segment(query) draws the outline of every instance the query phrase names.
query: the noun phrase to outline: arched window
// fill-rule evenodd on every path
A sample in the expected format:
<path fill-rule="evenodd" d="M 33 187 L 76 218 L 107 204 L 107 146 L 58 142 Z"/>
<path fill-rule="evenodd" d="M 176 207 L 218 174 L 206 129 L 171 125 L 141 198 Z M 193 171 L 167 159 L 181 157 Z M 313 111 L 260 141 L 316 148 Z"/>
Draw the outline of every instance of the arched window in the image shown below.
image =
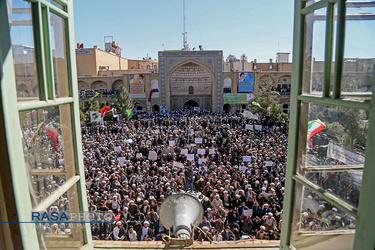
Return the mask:
<path fill-rule="evenodd" d="M 194 94 L 194 87 L 193 86 L 189 86 L 189 94 Z"/>
<path fill-rule="evenodd" d="M 154 65 L 154 70 L 157 70 L 157 65 Z"/>
<path fill-rule="evenodd" d="M 150 69 L 150 65 L 148 65 L 147 64 L 146 69 Z"/>

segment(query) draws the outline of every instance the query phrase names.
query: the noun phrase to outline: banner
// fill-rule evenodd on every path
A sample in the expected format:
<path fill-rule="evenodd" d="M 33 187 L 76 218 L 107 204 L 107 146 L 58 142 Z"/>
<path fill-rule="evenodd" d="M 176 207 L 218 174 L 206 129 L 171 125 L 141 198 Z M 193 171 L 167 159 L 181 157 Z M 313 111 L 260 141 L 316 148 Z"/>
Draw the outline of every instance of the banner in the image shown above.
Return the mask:
<path fill-rule="evenodd" d="M 116 146 L 118 147 L 114 147 L 114 151 L 116 152 L 120 152 L 121 150 L 121 146 Z"/>
<path fill-rule="evenodd" d="M 200 164 L 208 162 L 207 161 L 207 159 L 203 158 L 199 158 L 198 161 L 199 166 Z"/>
<path fill-rule="evenodd" d="M 119 162 L 122 167 L 125 161 L 125 157 L 118 157 L 117 159 Z"/>
<path fill-rule="evenodd" d="M 175 141 L 169 141 L 169 146 L 172 147 L 175 145 Z"/>
<path fill-rule="evenodd" d="M 245 93 L 224 93 L 224 104 L 246 104 L 248 103 L 247 98 L 247 94 Z"/>
<path fill-rule="evenodd" d="M 215 154 L 215 149 L 211 148 L 209 150 L 209 154 Z"/>
<path fill-rule="evenodd" d="M 237 92 L 241 92 L 252 93 L 254 89 L 254 73 L 252 72 L 243 72 L 239 73 L 238 87 L 239 91 Z"/>
<path fill-rule="evenodd" d="M 195 138 L 195 143 L 198 144 L 202 144 L 202 138 Z"/>
<path fill-rule="evenodd" d="M 90 111 L 90 121 L 93 122 L 103 122 L 102 114 L 98 111 Z"/>
<path fill-rule="evenodd" d="M 186 149 L 181 149 L 181 154 L 186 155 L 188 154 L 188 150 Z"/>
<path fill-rule="evenodd" d="M 332 143 L 328 144 L 327 156 L 330 158 L 335 159 L 347 165 L 363 165 L 365 161 L 365 157 L 362 156 L 352 152 Z"/>
<path fill-rule="evenodd" d="M 134 74 L 130 75 L 130 87 L 129 92 L 131 96 L 131 98 L 145 98 L 145 84 L 144 75 L 142 74 Z"/>

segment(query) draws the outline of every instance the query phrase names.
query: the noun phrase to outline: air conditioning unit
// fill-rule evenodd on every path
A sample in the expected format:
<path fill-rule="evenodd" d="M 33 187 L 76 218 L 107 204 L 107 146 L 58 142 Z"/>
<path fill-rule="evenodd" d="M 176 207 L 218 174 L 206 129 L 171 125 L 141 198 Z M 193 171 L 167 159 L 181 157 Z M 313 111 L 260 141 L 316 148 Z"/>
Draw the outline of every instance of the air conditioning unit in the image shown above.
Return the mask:
<path fill-rule="evenodd" d="M 99 66 L 99 69 L 102 70 L 109 70 L 109 66 Z"/>

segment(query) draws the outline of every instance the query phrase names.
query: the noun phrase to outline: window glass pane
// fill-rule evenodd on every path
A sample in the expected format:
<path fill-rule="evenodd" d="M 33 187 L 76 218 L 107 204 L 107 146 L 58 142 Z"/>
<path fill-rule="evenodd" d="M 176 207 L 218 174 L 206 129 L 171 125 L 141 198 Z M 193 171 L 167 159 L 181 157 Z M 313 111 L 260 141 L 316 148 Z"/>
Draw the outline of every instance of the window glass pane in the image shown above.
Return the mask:
<path fill-rule="evenodd" d="M 78 249 L 83 240 L 82 230 L 86 225 L 89 229 L 91 225 L 87 223 L 83 224 L 77 222 L 86 220 L 85 218 L 77 216 L 70 216 L 74 213 L 78 215 L 77 211 L 80 211 L 77 193 L 77 186 L 74 185 L 50 206 L 44 211 L 38 212 L 40 213 L 39 220 L 34 217 L 33 221 L 36 222 L 35 224 L 41 249 L 49 249 L 50 247 L 56 249 Z M 44 212 L 48 213 L 48 217 L 41 220 L 42 216 Z M 52 212 L 56 212 L 55 217 L 52 217 Z"/>
<path fill-rule="evenodd" d="M 71 121 L 70 104 L 58 106 L 20 112 L 20 121 L 22 132 L 24 151 L 24 155 L 26 167 L 32 174 L 37 175 L 38 171 L 49 171 L 53 170 L 60 174 L 64 169 L 67 179 L 75 175 L 74 149 L 71 125 Z M 39 189 L 35 189 L 36 193 L 40 191 Z M 36 205 L 41 200 L 37 200 Z"/>
<path fill-rule="evenodd" d="M 67 64 L 66 36 L 66 32 L 65 20 L 54 13 L 50 13 L 50 19 L 51 27 L 50 31 L 52 52 L 53 58 L 53 67 L 56 97 L 65 97 L 69 96 L 69 78 Z"/>
<path fill-rule="evenodd" d="M 326 249 L 352 249 L 356 224 L 356 220 L 333 205 L 322 197 L 297 183 L 295 188 L 296 192 L 294 213 L 292 223 L 292 228 L 291 243 L 294 248 L 293 249 L 303 250 Z"/>
<path fill-rule="evenodd" d="M 375 20 L 371 20 L 368 18 L 371 13 L 375 13 L 375 7 L 368 8 L 362 7 L 357 7 L 355 8 L 347 8 L 346 19 L 345 42 L 343 65 L 343 70 L 341 82 L 341 96 L 344 97 L 350 98 L 348 91 L 349 92 L 367 92 L 367 94 L 372 91 L 374 76 L 375 49 L 374 44 L 375 36 L 374 32 L 375 28 Z M 370 99 L 370 95 L 364 96 L 362 98 Z"/>
<path fill-rule="evenodd" d="M 32 24 L 31 8 L 31 4 L 25 1 L 17 0 L 12 1 L 11 18 L 11 36 L 13 57 L 16 80 L 17 97 L 19 101 L 27 101 L 39 99 L 39 94 L 38 79 L 35 54 L 34 39 Z"/>
<path fill-rule="evenodd" d="M 326 26 L 325 17 L 327 8 L 324 7 L 306 15 L 305 20 L 305 39 L 303 75 L 303 94 L 312 94 L 322 96 L 324 72 L 324 56 L 325 48 L 324 50 L 325 40 Z M 317 18 L 322 16 L 324 18 Z"/>
<path fill-rule="evenodd" d="M 32 185 L 34 192 L 32 198 L 33 199 L 35 204 L 40 202 L 45 198 L 49 196 L 52 192 L 56 190 L 62 185 L 65 183 L 66 179 L 64 175 L 32 175 L 31 177 Z"/>
<path fill-rule="evenodd" d="M 65 10 L 65 6 L 64 6 L 60 4 L 55 1 L 51 0 L 46 0 L 55 6 L 62 10 Z"/>
<path fill-rule="evenodd" d="M 303 103 L 303 110 L 310 108 L 305 112 L 308 113 L 307 120 L 300 122 L 303 124 L 300 129 L 307 135 L 300 140 L 299 158 L 300 162 L 299 164 L 298 173 L 305 177 L 310 181 L 323 188 L 353 206 L 357 206 L 362 179 L 362 170 L 364 165 L 366 144 L 366 139 L 368 127 L 368 112 L 361 110 L 351 108 L 327 106 L 318 104 L 307 104 Z"/>

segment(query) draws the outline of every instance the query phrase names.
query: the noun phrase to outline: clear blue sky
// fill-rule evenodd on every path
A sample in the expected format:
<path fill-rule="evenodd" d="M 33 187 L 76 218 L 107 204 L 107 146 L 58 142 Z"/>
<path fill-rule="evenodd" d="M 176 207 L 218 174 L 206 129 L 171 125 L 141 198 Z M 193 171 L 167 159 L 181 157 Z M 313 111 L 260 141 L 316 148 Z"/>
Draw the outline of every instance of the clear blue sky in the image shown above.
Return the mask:
<path fill-rule="evenodd" d="M 229 0 L 225 1 L 211 0 L 186 0 L 186 30 L 190 48 L 197 47 L 201 43 L 206 50 L 223 50 L 224 58 L 233 53 L 238 59 L 244 52 L 248 57 L 248 62 L 257 57 L 258 62 L 266 62 L 271 58 L 275 59 L 279 44 L 280 52 L 292 52 L 294 0 Z M 123 57 L 134 59 L 145 57 L 147 53 L 153 58 L 157 58 L 157 52 L 163 50 L 163 43 L 166 50 L 177 50 L 182 48 L 183 17 L 182 6 L 182 0 L 142 0 L 136 1 L 114 0 L 109 1 L 103 0 L 74 0 L 75 40 L 80 43 L 84 43 L 85 47 L 92 47 L 97 45 L 104 49 L 104 36 L 113 36 L 115 41 L 121 45 Z"/>

